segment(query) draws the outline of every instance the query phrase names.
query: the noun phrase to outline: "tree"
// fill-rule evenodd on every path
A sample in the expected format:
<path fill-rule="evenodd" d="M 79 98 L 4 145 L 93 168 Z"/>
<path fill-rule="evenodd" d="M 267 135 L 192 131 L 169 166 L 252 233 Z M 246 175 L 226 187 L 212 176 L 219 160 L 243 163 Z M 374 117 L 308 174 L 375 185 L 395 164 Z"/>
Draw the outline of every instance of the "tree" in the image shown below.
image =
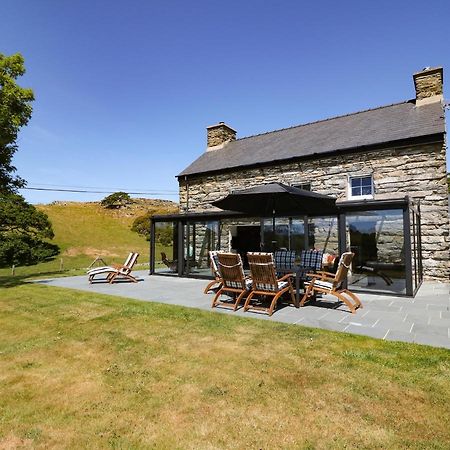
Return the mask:
<path fill-rule="evenodd" d="M 150 240 L 150 225 L 154 215 L 167 214 L 173 214 L 178 212 L 178 205 L 172 203 L 166 204 L 151 206 L 145 214 L 137 217 L 133 222 L 131 230 L 141 235 L 146 237 L 147 240 Z M 170 244 L 173 240 L 173 233 L 172 226 L 168 224 L 167 226 L 160 225 L 156 230 L 156 241 L 166 246 Z"/>
<path fill-rule="evenodd" d="M 16 80 L 25 73 L 24 60 L 20 54 L 6 56 L 0 53 L 0 265 L 23 264 L 32 264 L 57 254 L 59 250 L 57 246 L 46 241 L 54 237 L 50 221 L 44 213 L 39 211 L 32 205 L 27 203 L 24 198 L 16 193 L 17 189 L 25 185 L 25 181 L 15 174 L 16 169 L 12 164 L 12 159 L 18 148 L 17 139 L 20 128 L 26 125 L 31 117 L 32 111 L 31 103 L 34 99 L 33 91 L 17 85 Z"/>
<path fill-rule="evenodd" d="M 6 266 L 24 264 L 32 264 L 49 258 L 58 254 L 59 250 L 58 246 L 47 242 L 46 239 L 52 239 L 54 235 L 51 224 L 46 214 L 38 210 L 32 205 L 26 202 L 24 198 L 18 194 L 6 193 L 0 193 L 0 266 Z"/>
<path fill-rule="evenodd" d="M 153 213 L 149 212 L 146 213 L 146 214 L 139 216 L 134 220 L 132 225 L 131 230 L 141 235 L 146 237 L 147 240 L 150 240 L 150 223 Z"/>
<path fill-rule="evenodd" d="M 124 192 L 116 192 L 106 197 L 101 201 L 101 205 L 106 208 L 119 208 L 125 206 L 133 201 L 130 196 L 130 195 Z"/>
<path fill-rule="evenodd" d="M 16 142 L 20 128 L 26 125 L 31 117 L 32 111 L 31 103 L 34 99 L 34 95 L 31 89 L 23 88 L 17 85 L 16 79 L 25 73 L 24 60 L 21 54 L 15 54 L 10 56 L 6 56 L 0 53 L 0 192 L 14 192 L 19 188 L 25 186 L 25 181 L 13 173 L 17 170 L 12 164 L 12 158 L 18 147 Z"/>

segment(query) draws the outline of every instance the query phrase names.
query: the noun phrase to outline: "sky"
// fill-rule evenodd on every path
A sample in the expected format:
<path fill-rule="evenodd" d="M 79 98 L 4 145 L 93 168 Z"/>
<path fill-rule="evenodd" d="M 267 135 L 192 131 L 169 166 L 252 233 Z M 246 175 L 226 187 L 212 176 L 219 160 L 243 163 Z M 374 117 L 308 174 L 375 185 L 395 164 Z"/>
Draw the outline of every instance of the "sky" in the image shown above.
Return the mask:
<path fill-rule="evenodd" d="M 337 1 L 173 0 L 156 1 L 134 0 L 1 0 L 0 52 L 7 55 L 19 52 L 25 57 L 26 74 L 18 80 L 20 85 L 34 89 L 33 117 L 20 133 L 14 165 L 30 187 L 103 191 L 97 194 L 26 190 L 20 191 L 30 203 L 47 203 L 57 200 L 93 201 L 103 199 L 110 191 L 145 192 L 141 197 L 178 200 L 176 175 L 206 150 L 206 126 L 224 121 L 236 130 L 238 138 L 411 99 L 415 96 L 412 74 L 427 66 L 444 68 L 444 85 L 450 70 L 449 32 L 450 2 L 446 0 L 413 1 Z"/>

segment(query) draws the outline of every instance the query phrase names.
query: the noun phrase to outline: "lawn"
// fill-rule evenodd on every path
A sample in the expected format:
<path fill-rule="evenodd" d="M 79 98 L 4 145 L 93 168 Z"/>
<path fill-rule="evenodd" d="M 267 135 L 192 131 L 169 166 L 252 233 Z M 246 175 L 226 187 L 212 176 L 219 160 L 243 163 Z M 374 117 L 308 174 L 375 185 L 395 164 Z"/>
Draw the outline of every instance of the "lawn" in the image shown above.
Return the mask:
<path fill-rule="evenodd" d="M 0 280 L 0 448 L 159 448 L 164 449 L 273 448 L 437 448 L 448 449 L 450 444 L 450 351 L 442 349 L 380 340 L 196 310 L 23 283 L 18 278 Z"/>

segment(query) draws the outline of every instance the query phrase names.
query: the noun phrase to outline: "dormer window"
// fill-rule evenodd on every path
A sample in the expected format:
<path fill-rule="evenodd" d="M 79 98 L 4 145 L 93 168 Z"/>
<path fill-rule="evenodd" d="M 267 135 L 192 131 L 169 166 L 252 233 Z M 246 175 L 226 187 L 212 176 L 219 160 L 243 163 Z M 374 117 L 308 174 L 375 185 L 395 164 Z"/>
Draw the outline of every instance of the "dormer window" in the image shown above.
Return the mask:
<path fill-rule="evenodd" d="M 349 191 L 348 195 L 349 199 L 372 199 L 374 190 L 373 187 L 373 179 L 372 175 L 365 175 L 363 176 L 353 176 L 349 177 Z"/>

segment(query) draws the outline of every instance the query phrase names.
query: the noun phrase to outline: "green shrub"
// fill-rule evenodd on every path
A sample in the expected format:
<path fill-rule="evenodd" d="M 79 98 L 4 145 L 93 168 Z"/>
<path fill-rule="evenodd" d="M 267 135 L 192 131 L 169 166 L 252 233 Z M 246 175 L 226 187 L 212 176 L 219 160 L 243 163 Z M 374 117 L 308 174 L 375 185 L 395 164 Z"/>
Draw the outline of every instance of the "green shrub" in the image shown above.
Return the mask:
<path fill-rule="evenodd" d="M 132 199 L 131 199 L 130 195 L 124 192 L 116 192 L 106 197 L 101 201 L 101 205 L 106 208 L 120 208 L 127 205 L 128 204 L 132 203 Z"/>

